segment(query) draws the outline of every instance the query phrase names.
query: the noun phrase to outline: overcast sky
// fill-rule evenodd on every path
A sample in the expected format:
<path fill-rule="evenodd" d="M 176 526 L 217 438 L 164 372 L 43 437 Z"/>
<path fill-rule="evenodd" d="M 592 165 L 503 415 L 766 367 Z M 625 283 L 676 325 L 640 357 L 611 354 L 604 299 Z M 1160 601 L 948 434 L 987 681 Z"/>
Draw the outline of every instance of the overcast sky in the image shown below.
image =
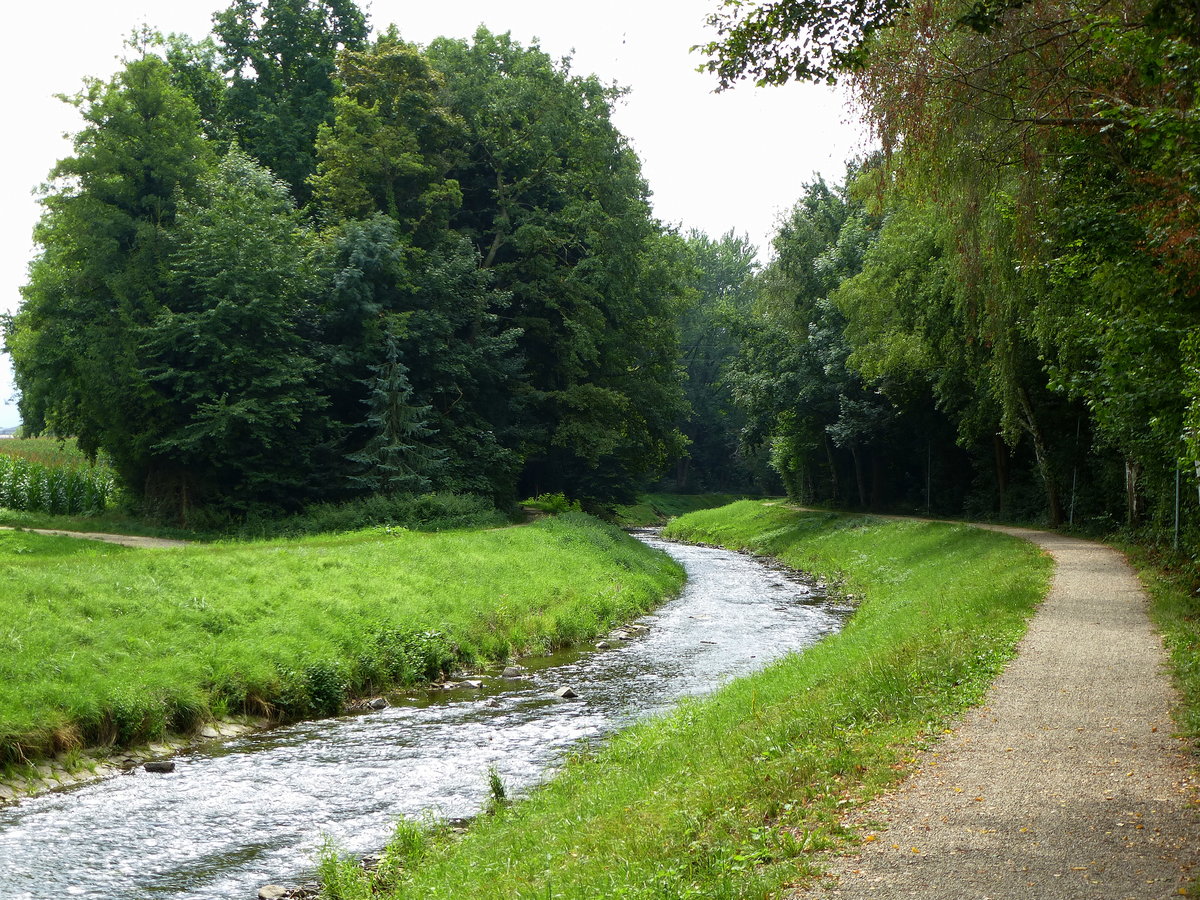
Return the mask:
<path fill-rule="evenodd" d="M 759 90 L 747 84 L 720 95 L 712 93 L 713 78 L 694 71 L 701 59 L 688 48 L 708 38 L 703 20 L 718 0 L 612 0 L 599 6 L 551 0 L 441 0 L 417 3 L 402 0 L 377 0 L 366 7 L 376 28 L 395 22 L 406 39 L 424 44 L 438 36 L 467 37 L 482 23 L 497 32 L 509 31 L 525 45 L 535 40 L 554 57 L 573 55 L 573 70 L 627 86 L 631 92 L 614 117 L 641 157 L 658 218 L 716 236 L 733 228 L 766 249 L 774 224 L 816 172 L 838 180 L 846 160 L 862 150 L 860 133 L 832 88 L 804 85 Z M 123 39 L 142 21 L 165 32 L 182 32 L 198 38 L 209 32 L 212 12 L 229 4 L 224 0 L 51 0 L 18 4 L 7 12 L 10 104 L 0 175 L 0 309 L 15 310 L 33 251 L 30 233 L 40 211 L 31 194 L 54 163 L 71 149 L 64 136 L 78 127 L 76 111 L 54 98 L 57 93 L 75 93 L 86 75 L 108 78 L 119 66 Z M 8 359 L 0 358 L 0 428 L 18 424 Z"/>

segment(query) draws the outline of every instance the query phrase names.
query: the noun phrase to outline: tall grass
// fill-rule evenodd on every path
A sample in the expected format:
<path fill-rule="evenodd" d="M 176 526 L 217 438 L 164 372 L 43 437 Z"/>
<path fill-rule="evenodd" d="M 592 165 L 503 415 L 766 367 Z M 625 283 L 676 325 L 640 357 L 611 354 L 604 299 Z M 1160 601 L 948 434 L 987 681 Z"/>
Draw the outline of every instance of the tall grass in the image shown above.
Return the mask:
<path fill-rule="evenodd" d="M 337 712 L 347 698 L 427 680 L 460 665 L 475 665 L 582 641 L 648 609 L 682 582 L 679 566 L 613 528 L 581 514 L 570 514 L 519 528 L 424 533 L 386 526 L 351 534 L 146 551 L 20 532 L 0 533 L 0 764 L 84 745 L 132 744 L 191 729 L 209 718 L 244 712 L 290 719 Z"/>
<path fill-rule="evenodd" d="M 0 457 L 6 457 L 26 459 L 49 468 L 76 467 L 88 464 L 89 460 L 80 449 L 73 438 L 39 437 L 35 438 L 10 438 L 0 439 Z"/>
<path fill-rule="evenodd" d="M 942 729 L 968 704 L 978 700 L 1009 658 L 1032 610 L 1047 588 L 1051 562 L 1026 542 L 965 527 L 807 514 L 758 503 L 744 502 L 679 518 L 667 530 L 676 537 L 771 553 L 794 566 L 845 579 L 846 589 L 866 597 L 845 630 L 806 651 L 618 735 L 597 751 L 580 750 L 556 778 L 527 798 L 480 820 L 462 841 L 445 841 L 432 832 L 415 854 L 410 827 L 374 876 L 327 858 L 335 898 L 626 898 L 776 898 L 820 868 L 816 852 L 856 839 L 841 823 L 841 814 L 900 777 L 913 760 L 913 748 Z"/>

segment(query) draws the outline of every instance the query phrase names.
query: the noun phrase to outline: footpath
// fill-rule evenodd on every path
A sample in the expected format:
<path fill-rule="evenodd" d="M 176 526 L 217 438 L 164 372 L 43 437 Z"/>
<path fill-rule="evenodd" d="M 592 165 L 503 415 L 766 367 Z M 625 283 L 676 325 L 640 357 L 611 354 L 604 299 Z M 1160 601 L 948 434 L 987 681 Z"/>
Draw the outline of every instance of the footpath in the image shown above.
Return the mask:
<path fill-rule="evenodd" d="M 849 815 L 868 837 L 854 855 L 834 859 L 831 877 L 807 894 L 854 898 L 905 898 L 909 900 L 1024 900 L 1082 898 L 1154 900 L 1186 894 L 1188 882 L 1200 875 L 1200 810 L 1196 805 L 1198 787 L 1184 741 L 1175 736 L 1170 711 L 1175 694 L 1167 673 L 1165 650 L 1147 615 L 1147 600 L 1135 575 L 1116 551 L 1096 543 L 1048 533 L 1011 528 L 995 528 L 1040 544 L 1058 562 L 1050 594 L 1035 616 L 1016 656 L 980 707 L 935 745 L 917 756 L 919 769 L 896 790 Z"/>
<path fill-rule="evenodd" d="M 0 526 L 0 530 L 8 531 L 21 530 L 43 535 L 68 537 L 112 543 L 130 547 L 147 548 L 163 548 L 188 545 L 189 541 L 152 537 L 93 532 L 79 532 L 50 529 L 29 528 L 23 529 L 18 529 L 8 526 Z"/>

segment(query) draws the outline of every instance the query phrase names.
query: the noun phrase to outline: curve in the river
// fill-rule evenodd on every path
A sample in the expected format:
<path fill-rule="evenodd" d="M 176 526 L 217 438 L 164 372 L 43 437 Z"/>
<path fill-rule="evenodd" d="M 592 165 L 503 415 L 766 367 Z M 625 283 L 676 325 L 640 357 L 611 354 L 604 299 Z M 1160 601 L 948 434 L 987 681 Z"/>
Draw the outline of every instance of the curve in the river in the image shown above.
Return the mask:
<path fill-rule="evenodd" d="M 0 896 L 13 900 L 163 898 L 173 900 L 249 900 L 262 883 L 304 879 L 326 835 L 350 852 L 366 853 L 386 843 L 395 819 L 430 814 L 449 818 L 473 815 L 486 801 L 488 767 L 495 767 L 509 788 L 520 791 L 545 778 L 567 750 L 580 741 L 598 738 L 687 696 L 703 693 L 792 651 L 806 647 L 837 628 L 846 612 L 825 599 L 817 587 L 738 552 L 668 543 L 646 533 L 642 540 L 669 553 L 685 566 L 689 580 L 681 595 L 642 619 L 649 631 L 606 651 L 566 654 L 529 662 L 521 680 L 485 677 L 483 689 L 423 696 L 379 712 L 308 722 L 181 755 L 174 774 L 154 775 L 141 771 L 25 801 L 0 811 Z M 560 700 L 552 692 L 567 683 L 579 693 L 577 700 Z"/>

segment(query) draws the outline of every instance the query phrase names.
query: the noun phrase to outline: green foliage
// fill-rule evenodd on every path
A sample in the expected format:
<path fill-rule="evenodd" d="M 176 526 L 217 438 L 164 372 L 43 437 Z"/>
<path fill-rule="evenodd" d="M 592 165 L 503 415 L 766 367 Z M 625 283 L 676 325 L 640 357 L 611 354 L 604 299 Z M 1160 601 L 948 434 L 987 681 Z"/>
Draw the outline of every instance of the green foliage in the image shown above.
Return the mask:
<path fill-rule="evenodd" d="M 374 494 L 420 493 L 431 484 L 429 475 L 442 461 L 440 456 L 425 440 L 436 432 L 426 426 L 430 407 L 411 404 L 412 389 L 407 377 L 407 368 L 400 361 L 398 348 L 394 339 L 388 339 L 386 361 L 376 369 L 376 377 L 367 401 L 370 411 L 366 424 L 374 433 L 363 449 L 349 456 L 350 461 L 362 467 L 364 473 L 352 476 L 352 480 Z"/>
<path fill-rule="evenodd" d="M 21 308 L 5 327 L 5 349 L 12 354 L 21 415 L 30 435 L 46 431 L 77 436 L 81 450 L 90 456 L 103 447 L 126 484 L 142 484 L 158 406 L 142 371 L 146 359 L 141 337 L 160 310 L 166 291 L 170 249 L 169 232 L 180 200 L 191 196 L 212 155 L 201 137 L 195 103 L 171 84 L 168 66 L 152 54 L 129 62 L 108 82 L 89 80 L 80 94 L 70 100 L 83 116 L 85 126 L 74 138 L 74 153 L 57 164 L 42 195 L 44 214 L 34 234 L 42 249 L 32 265 Z"/>
<path fill-rule="evenodd" d="M 24 457 L 0 454 L 0 507 L 10 510 L 43 513 L 54 515 L 94 515 L 105 510 L 114 491 L 114 479 L 111 470 L 101 465 L 49 466 Z"/>
<path fill-rule="evenodd" d="M 0 456 L 26 459 L 48 467 L 79 466 L 89 462 L 88 458 L 80 449 L 76 440 L 69 438 L 46 437 L 32 438 L 16 437 L 0 441 Z"/>
<path fill-rule="evenodd" d="M 67 746 L 123 744 L 155 738 L 174 728 L 192 728 L 213 716 L 242 713 L 294 717 L 336 713 L 344 699 L 422 683 L 454 667 L 480 665 L 528 652 L 543 652 L 593 637 L 643 612 L 681 584 L 678 566 L 610 526 L 576 513 L 517 528 L 461 530 L 432 534 L 385 526 L 350 534 L 258 543 L 231 543 L 153 551 L 17 532 L 0 532 L 0 565 L 7 574 L 0 598 L 6 628 L 0 636 L 0 763 L 43 755 Z"/>
<path fill-rule="evenodd" d="M 462 189 L 463 202 L 450 224 L 470 238 L 508 300 L 499 313 L 521 331 L 517 342 L 527 379 L 520 412 L 525 469 L 519 487 L 525 495 L 560 489 L 584 499 L 606 499 L 631 490 L 633 483 L 658 469 L 681 450 L 681 439 L 674 426 L 682 406 L 673 303 L 682 290 L 683 261 L 675 242 L 665 239 L 652 218 L 638 160 L 611 122 L 611 110 L 620 92 L 594 78 L 571 75 L 567 62 L 557 63 L 536 47 L 523 48 L 509 36 L 479 30 L 472 41 L 437 40 L 427 49 L 432 64 L 444 74 L 451 107 L 463 120 L 465 155 L 449 172 Z"/>
<path fill-rule="evenodd" d="M 738 237 L 731 231 L 716 241 L 694 230 L 686 238 L 693 266 L 690 302 L 679 313 L 680 348 L 686 376 L 685 389 L 689 410 L 680 429 L 688 441 L 687 455 L 677 462 L 673 488 L 680 491 L 703 489 L 722 490 L 761 484 L 767 476 L 759 454 L 747 453 L 739 438 L 746 417 L 734 402 L 727 373 L 732 359 L 739 349 L 739 323 L 750 314 L 755 293 L 754 278 L 759 269 L 755 250 L 746 237 Z"/>
<path fill-rule="evenodd" d="M 315 144 L 319 128 L 331 120 L 336 86 L 333 78 L 338 51 L 361 48 L 368 34 L 366 16 L 352 0 L 236 0 L 226 9 L 214 15 L 214 33 L 228 80 L 221 112 L 245 151 L 286 182 L 302 204 L 309 198 L 308 180 L 315 170 Z"/>
<path fill-rule="evenodd" d="M 521 501 L 521 506 L 542 511 L 549 514 L 559 514 L 572 511 L 577 512 L 582 511 L 578 500 L 569 500 L 562 492 L 550 494 L 543 494 Z"/>
<path fill-rule="evenodd" d="M 304 431 L 317 427 L 324 400 L 313 383 L 316 368 L 297 329 L 302 318 L 308 315 L 310 287 L 305 276 L 305 236 L 284 185 L 235 147 L 212 175 L 201 182 L 196 199 L 180 206 L 171 257 L 173 291 L 146 333 L 145 344 L 153 356 L 142 372 L 162 401 L 147 477 L 149 501 L 164 503 L 185 518 L 190 504 L 207 502 L 236 509 L 249 501 L 287 507 L 312 477 Z"/>
<path fill-rule="evenodd" d="M 852 846 L 861 836 L 841 825 L 844 811 L 893 785 L 914 762 L 914 751 L 980 698 L 1014 652 L 1027 618 L 1048 588 L 1050 561 L 1025 542 L 968 528 L 800 513 L 779 506 L 743 503 L 675 520 L 672 533 L 778 555 L 794 566 L 845 577 L 849 588 L 866 596 L 843 632 L 701 699 L 621 732 L 598 749 L 576 752 L 553 780 L 497 817 L 479 818 L 461 840 L 424 842 L 421 855 L 388 878 L 354 886 L 347 898 L 480 897 L 761 898 L 777 896 L 817 873 L 813 851 Z"/>
<path fill-rule="evenodd" d="M 720 11 L 709 16 L 708 23 L 717 30 L 718 39 L 699 47 L 710 57 L 703 68 L 716 74 L 723 89 L 749 76 L 760 86 L 799 80 L 834 83 L 838 77 L 863 66 L 867 62 L 871 36 L 878 30 L 888 28 L 911 8 L 910 0 L 875 0 L 871 3 L 819 0 L 788 0 L 772 3 L 723 0 Z"/>
<path fill-rule="evenodd" d="M 462 198 L 456 183 L 444 177 L 458 136 L 456 116 L 444 106 L 439 75 L 419 49 L 400 40 L 394 26 L 365 50 L 344 52 L 339 56 L 338 75 L 341 91 L 333 100 L 334 124 L 320 126 L 317 138 L 318 174 L 310 180 L 317 205 L 338 218 L 367 218 L 378 211 L 401 225 L 401 230 L 421 245 L 436 242 Z"/>
<path fill-rule="evenodd" d="M 23 418 L 32 433 L 76 434 L 85 453 L 107 452 L 125 489 L 150 515 L 198 528 L 230 516 L 255 518 L 380 492 L 447 491 L 485 495 L 504 505 L 520 494 L 560 491 L 599 504 L 627 498 L 683 453 L 685 412 L 675 324 L 692 266 L 684 243 L 652 218 L 638 159 L 610 120 L 621 90 L 577 75 L 536 48 L 481 30 L 472 41 L 438 40 L 425 49 L 403 42 L 392 27 L 368 43 L 365 16 L 352 0 L 238 0 L 215 16 L 213 36 L 199 41 L 143 30 L 136 38 L 139 55 L 108 83 L 96 81 L 75 101 L 86 119 L 73 156 L 54 169 L 37 238 L 42 246 L 19 312 L 4 322 L 5 347 L 14 357 Z"/>

